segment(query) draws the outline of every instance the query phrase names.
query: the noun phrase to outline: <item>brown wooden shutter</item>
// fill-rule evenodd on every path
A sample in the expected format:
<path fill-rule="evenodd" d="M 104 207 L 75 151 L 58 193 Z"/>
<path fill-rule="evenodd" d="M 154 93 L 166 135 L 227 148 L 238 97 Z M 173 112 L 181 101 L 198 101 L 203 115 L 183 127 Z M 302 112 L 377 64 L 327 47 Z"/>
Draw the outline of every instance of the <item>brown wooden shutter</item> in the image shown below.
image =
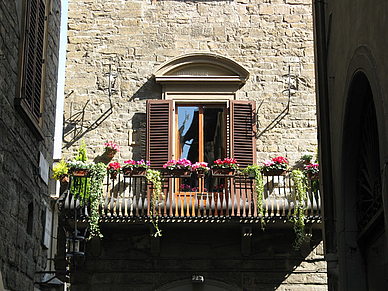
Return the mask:
<path fill-rule="evenodd" d="M 230 103 L 230 148 L 231 156 L 236 159 L 240 166 L 242 168 L 256 163 L 256 141 L 255 102 L 253 101 L 240 101 L 232 100 Z"/>
<path fill-rule="evenodd" d="M 150 162 L 152 168 L 161 169 L 165 163 L 172 158 L 172 147 L 173 143 L 172 139 L 173 121 L 173 104 L 172 100 L 147 100 L 147 152 L 146 157 Z"/>
<path fill-rule="evenodd" d="M 31 112 L 33 117 L 39 122 L 41 115 L 41 103 L 43 66 L 44 62 L 43 58 L 44 48 L 45 22 L 45 17 L 46 5 L 45 0 L 28 0 L 27 5 L 26 25 L 25 34 L 25 39 L 22 88 L 22 97 Z"/>

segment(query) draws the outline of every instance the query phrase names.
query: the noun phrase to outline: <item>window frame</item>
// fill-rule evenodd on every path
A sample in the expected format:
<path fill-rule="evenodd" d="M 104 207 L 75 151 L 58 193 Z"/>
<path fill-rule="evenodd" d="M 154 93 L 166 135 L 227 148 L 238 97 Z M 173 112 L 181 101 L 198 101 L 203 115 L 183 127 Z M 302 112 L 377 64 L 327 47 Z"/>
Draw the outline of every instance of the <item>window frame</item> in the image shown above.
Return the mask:
<path fill-rule="evenodd" d="M 176 104 L 198 104 L 203 103 L 199 100 L 196 102 L 181 102 L 169 100 L 147 100 L 147 149 L 146 158 L 151 162 L 151 166 L 155 167 L 153 155 L 157 157 L 156 168 L 161 169 L 164 163 L 172 159 L 178 158 L 176 148 L 177 129 L 176 112 Z M 225 122 L 226 152 L 226 156 L 236 158 L 239 163 L 244 167 L 250 164 L 256 163 L 256 128 L 255 101 L 246 101 L 230 100 L 223 102 L 226 107 L 225 114 L 226 124 Z M 164 140 L 163 142 L 155 141 L 161 130 L 160 126 L 156 130 L 152 129 L 152 105 L 165 105 L 165 112 L 161 116 L 166 119 L 163 126 L 164 134 L 161 135 Z M 242 123 L 241 119 L 235 117 L 237 110 L 239 114 L 244 116 L 245 120 L 251 121 L 250 126 L 247 122 Z M 236 147 L 234 143 L 241 141 L 243 145 L 250 144 L 250 146 L 244 148 L 240 146 Z M 168 148 L 161 153 L 151 153 L 151 151 L 161 151 L 164 147 Z M 245 112 L 236 108 L 236 105 L 245 107 Z M 248 125 L 241 129 L 240 124 Z M 242 162 L 239 161 L 239 157 L 244 157 Z M 213 104 L 220 104 L 221 102 L 216 102 Z M 202 104 L 209 104 L 209 102 L 205 102 Z M 169 135 L 165 139 L 165 134 Z M 248 155 L 248 159 L 244 158 Z M 239 130 L 242 134 L 238 132 Z"/>
<path fill-rule="evenodd" d="M 225 149 L 225 156 L 227 156 L 229 151 L 228 148 L 228 132 L 227 127 L 228 129 L 227 122 L 228 110 L 228 106 L 227 102 L 219 102 L 215 103 L 209 102 L 202 102 L 199 100 L 196 102 L 189 102 L 191 103 L 177 101 L 174 105 L 175 114 L 174 115 L 174 125 L 175 123 L 174 130 L 174 151 L 176 159 L 180 158 L 179 148 L 180 142 L 179 144 L 178 121 L 178 107 L 182 107 L 199 106 L 199 123 L 198 128 L 200 133 L 198 138 L 199 146 L 199 153 L 198 162 L 204 162 L 204 155 L 205 151 L 204 146 L 204 116 L 203 110 L 205 106 L 210 107 L 217 107 L 223 109 L 224 119 L 224 124 L 223 133 L 224 137 L 223 146 Z"/>

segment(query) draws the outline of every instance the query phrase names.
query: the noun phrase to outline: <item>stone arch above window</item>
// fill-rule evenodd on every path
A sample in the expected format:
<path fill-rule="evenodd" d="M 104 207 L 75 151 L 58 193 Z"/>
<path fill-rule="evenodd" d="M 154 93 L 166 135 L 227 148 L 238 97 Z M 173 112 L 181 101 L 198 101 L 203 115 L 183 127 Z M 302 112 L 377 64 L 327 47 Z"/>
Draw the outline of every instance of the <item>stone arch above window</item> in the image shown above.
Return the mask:
<path fill-rule="evenodd" d="M 169 99 L 173 100 L 184 99 L 196 99 L 229 100 L 236 99 L 236 91 L 243 86 L 249 77 L 249 72 L 242 66 L 233 60 L 217 54 L 207 53 L 192 53 L 172 59 L 163 64 L 155 73 L 155 80 L 163 86 L 163 99 Z"/>

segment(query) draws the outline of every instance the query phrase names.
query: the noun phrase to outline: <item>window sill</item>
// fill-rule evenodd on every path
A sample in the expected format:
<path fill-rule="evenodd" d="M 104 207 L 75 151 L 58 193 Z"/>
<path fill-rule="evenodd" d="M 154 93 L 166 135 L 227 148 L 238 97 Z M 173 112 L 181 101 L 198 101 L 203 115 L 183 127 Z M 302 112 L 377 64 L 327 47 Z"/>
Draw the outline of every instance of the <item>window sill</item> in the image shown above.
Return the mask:
<path fill-rule="evenodd" d="M 16 98 L 15 101 L 15 107 L 16 109 L 20 114 L 28 127 L 33 133 L 36 138 L 40 141 L 44 139 L 44 134 L 41 127 L 34 117 L 33 117 L 24 100 L 20 98 Z"/>

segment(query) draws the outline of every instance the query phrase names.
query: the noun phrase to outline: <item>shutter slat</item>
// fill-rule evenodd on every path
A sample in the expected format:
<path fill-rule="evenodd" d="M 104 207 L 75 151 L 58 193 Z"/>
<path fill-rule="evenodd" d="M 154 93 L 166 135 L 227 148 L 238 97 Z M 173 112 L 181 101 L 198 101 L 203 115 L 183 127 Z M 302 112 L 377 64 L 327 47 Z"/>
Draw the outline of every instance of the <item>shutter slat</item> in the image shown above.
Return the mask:
<path fill-rule="evenodd" d="M 162 168 L 167 161 L 171 159 L 172 153 L 172 131 L 171 127 L 172 123 L 172 100 L 147 100 L 147 160 L 149 160 L 152 168 Z"/>
<path fill-rule="evenodd" d="M 230 127 L 231 129 L 231 153 L 232 157 L 236 159 L 242 168 L 256 163 L 256 152 L 255 119 L 255 102 L 251 101 L 235 101 L 231 101 Z"/>
<path fill-rule="evenodd" d="M 45 15 L 46 5 L 44 0 L 31 0 L 27 2 L 26 36 L 25 40 L 23 72 L 23 82 L 22 87 L 24 88 L 23 97 L 32 114 L 36 119 L 39 122 L 41 115 L 41 96 L 42 92 L 41 88 L 42 84 L 43 60 L 44 43 Z"/>

